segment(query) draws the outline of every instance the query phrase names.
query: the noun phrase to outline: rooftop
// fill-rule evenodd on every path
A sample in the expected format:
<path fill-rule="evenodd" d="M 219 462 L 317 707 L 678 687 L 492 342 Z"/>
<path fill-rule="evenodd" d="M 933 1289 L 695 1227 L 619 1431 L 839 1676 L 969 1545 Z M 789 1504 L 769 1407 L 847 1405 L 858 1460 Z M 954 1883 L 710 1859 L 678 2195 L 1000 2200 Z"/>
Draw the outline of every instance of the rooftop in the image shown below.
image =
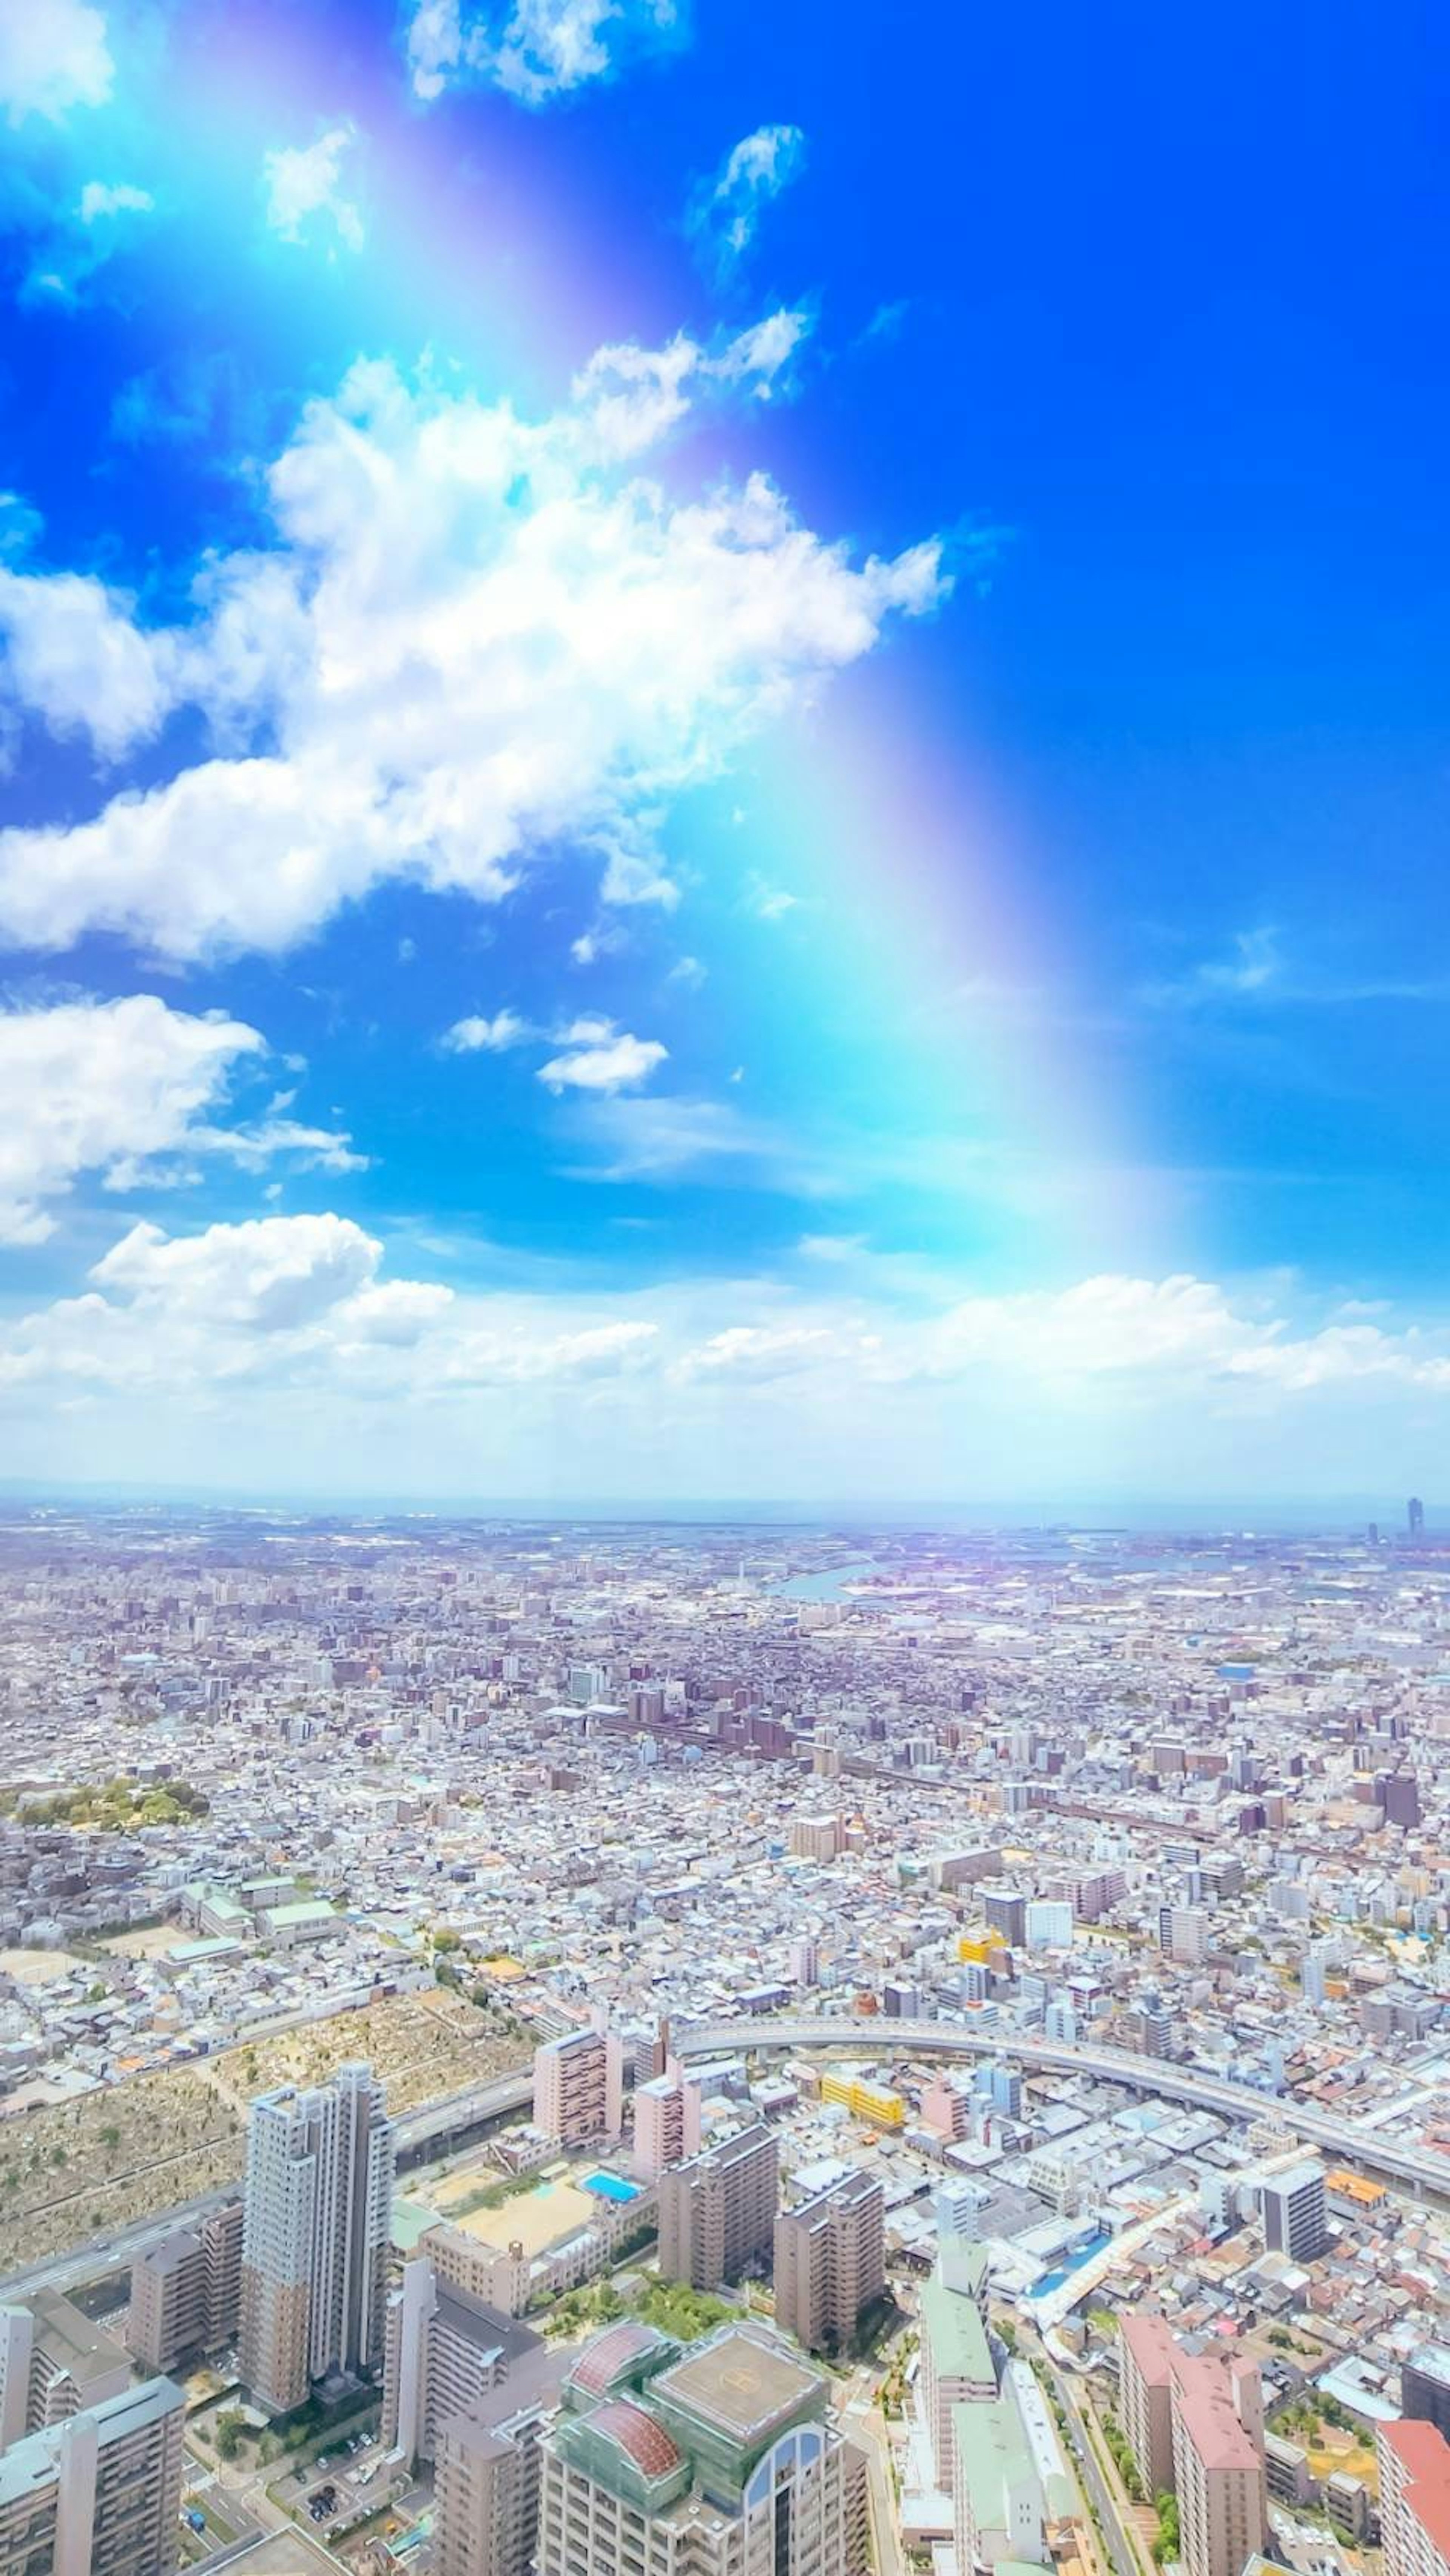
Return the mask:
<path fill-rule="evenodd" d="M 819 2398 L 824 2386 L 821 2374 L 810 2368 L 779 2339 L 752 2327 L 727 2325 L 665 2371 L 654 2385 L 658 2397 L 709 2426 L 719 2428 L 743 2448 L 750 2448 Z"/>

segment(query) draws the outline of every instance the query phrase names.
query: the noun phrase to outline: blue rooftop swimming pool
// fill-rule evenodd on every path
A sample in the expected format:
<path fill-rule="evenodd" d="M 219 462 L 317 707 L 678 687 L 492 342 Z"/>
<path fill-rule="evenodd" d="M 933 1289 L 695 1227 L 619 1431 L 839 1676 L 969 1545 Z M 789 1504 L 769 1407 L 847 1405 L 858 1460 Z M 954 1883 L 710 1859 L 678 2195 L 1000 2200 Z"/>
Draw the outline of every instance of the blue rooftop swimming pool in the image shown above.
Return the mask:
<path fill-rule="evenodd" d="M 641 2186 L 613 2173 L 601 2170 L 581 2177 L 580 2187 L 612 2202 L 627 2203 L 641 2197 Z"/>
<path fill-rule="evenodd" d="M 1047 2296 L 1059 2289 L 1079 2270 L 1105 2249 L 1112 2240 L 1107 2232 L 1098 2231 L 1074 2248 L 1056 2267 L 1039 2278 L 1027 2295 L 1034 2300 Z"/>

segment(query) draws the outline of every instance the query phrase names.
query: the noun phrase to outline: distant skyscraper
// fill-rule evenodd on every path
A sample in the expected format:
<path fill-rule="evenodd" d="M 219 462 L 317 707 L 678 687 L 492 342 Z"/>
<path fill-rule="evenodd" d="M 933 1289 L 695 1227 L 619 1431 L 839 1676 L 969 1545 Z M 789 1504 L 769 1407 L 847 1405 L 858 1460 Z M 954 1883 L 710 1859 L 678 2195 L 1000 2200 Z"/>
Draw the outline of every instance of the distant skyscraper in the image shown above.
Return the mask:
<path fill-rule="evenodd" d="M 1424 1530 L 1424 1508 L 1422 1500 L 1417 1497 L 1410 1497 L 1407 1507 L 1407 1523 L 1409 1536 L 1413 1539 L 1423 1536 Z"/>
<path fill-rule="evenodd" d="M 394 2139 L 381 2088 L 366 2063 L 343 2066 L 329 2086 L 304 2092 L 289 2086 L 261 2096 L 252 2105 L 249 2124 L 242 2268 L 241 2377 L 254 2396 L 276 2413 L 303 2405 L 313 2384 L 335 2373 L 370 2376 L 382 2365 L 387 2262 L 390 2245 Z"/>
<path fill-rule="evenodd" d="M 1401 2366 L 1401 2407 L 1404 2418 L 1431 2423 L 1442 2435 L 1450 2435 L 1450 2349 L 1443 2345 L 1426 2343 L 1416 2347 Z"/>

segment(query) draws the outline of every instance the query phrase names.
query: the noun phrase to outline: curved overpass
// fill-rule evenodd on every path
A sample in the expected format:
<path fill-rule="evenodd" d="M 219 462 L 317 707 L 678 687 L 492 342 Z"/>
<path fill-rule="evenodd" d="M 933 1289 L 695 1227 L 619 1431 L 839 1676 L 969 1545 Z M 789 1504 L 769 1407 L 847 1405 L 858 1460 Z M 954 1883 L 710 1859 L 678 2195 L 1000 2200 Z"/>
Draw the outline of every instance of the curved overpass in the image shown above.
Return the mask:
<path fill-rule="evenodd" d="M 672 2031 L 672 2044 L 680 2057 L 697 2059 L 772 2049 L 832 2055 L 854 2052 L 875 2057 L 990 2058 L 1018 2061 L 1025 2069 L 1096 2076 L 1148 2094 L 1241 2119 L 1274 2117 L 1293 2134 L 1372 2173 L 1419 2191 L 1431 2191 L 1450 2198 L 1450 2156 L 1428 2148 L 1390 2143 L 1383 2134 L 1352 2118 L 1298 2103 L 1291 2096 L 1270 2096 L 1197 2069 L 1106 2047 L 1084 2047 L 997 2033 L 980 2035 L 943 2021 L 879 2020 L 869 2023 L 841 2018 L 785 2016 L 711 2023 Z"/>

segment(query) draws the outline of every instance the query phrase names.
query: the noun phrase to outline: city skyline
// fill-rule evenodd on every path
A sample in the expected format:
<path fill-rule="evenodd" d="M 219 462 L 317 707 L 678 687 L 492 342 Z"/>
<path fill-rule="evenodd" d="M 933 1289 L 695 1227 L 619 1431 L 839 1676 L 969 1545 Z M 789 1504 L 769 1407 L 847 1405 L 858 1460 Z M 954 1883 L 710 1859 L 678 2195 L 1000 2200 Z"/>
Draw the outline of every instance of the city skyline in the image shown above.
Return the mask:
<path fill-rule="evenodd" d="M 1204 46 L 1136 1 L 1103 42 L 1071 17 L 985 31 L 921 0 L 898 14 L 586 0 L 314 0 L 14 0 L 0 11 L 0 302 L 7 451 L 0 519 L 0 1424 L 15 1477 L 251 1494 L 892 1505 L 1254 1507 L 1420 1490 L 1450 1411 L 1440 1119 L 1450 975 L 1438 894 L 1445 786 L 1429 687 L 1447 545 L 1438 481 L 1445 211 L 1432 119 L 1445 33 L 1343 17 L 1309 46 L 1236 5 Z"/>

